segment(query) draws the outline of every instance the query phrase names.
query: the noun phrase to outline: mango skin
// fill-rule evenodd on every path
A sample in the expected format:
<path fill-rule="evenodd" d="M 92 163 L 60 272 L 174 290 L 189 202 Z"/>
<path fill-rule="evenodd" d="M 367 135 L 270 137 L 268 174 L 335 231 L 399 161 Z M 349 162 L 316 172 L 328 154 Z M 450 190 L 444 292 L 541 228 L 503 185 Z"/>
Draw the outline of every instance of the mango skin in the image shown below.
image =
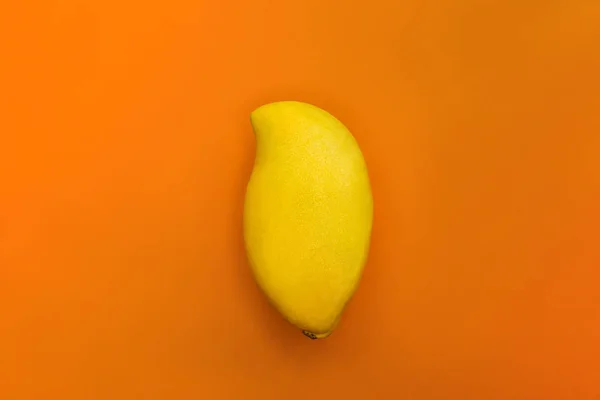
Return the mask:
<path fill-rule="evenodd" d="M 306 103 L 286 101 L 263 105 L 251 113 L 251 121 L 257 140 L 255 163 L 247 188 L 244 209 L 244 236 L 249 262 L 256 281 L 269 300 L 284 317 L 313 339 L 327 337 L 337 325 L 344 309 L 357 288 L 367 259 L 373 220 L 373 202 L 367 167 L 357 142 L 345 126 L 326 111 Z"/>

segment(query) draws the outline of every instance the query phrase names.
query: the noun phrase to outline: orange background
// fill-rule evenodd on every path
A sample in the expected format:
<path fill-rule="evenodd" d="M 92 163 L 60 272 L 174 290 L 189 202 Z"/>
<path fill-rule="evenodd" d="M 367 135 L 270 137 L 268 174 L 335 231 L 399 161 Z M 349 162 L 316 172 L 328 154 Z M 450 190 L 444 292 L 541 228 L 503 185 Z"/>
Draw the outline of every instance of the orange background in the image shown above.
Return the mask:
<path fill-rule="evenodd" d="M 59 0 L 55 1 L 6 1 L 0 14 L 0 399 L 302 399 L 310 398 L 451 399 L 600 399 L 600 1 L 544 0 L 269 1 L 235 2 L 173 0 L 167 1 Z M 370 167 L 375 201 L 375 223 L 370 258 L 361 286 L 335 335 L 324 341 L 309 341 L 275 314 L 253 283 L 245 258 L 241 233 L 243 195 L 255 152 L 248 113 L 260 104 L 281 99 L 305 100 L 325 108 L 344 121 L 358 139 Z"/>

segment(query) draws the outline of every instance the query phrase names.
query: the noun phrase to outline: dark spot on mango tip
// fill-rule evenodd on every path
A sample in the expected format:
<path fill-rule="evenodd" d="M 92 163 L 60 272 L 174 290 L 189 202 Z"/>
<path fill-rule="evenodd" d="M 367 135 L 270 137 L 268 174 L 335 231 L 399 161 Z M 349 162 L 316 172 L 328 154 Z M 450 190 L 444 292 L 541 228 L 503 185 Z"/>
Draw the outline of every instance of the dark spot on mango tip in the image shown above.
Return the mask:
<path fill-rule="evenodd" d="M 302 330 L 303 334 L 313 340 L 318 338 L 317 337 L 315 334 L 305 330 Z"/>

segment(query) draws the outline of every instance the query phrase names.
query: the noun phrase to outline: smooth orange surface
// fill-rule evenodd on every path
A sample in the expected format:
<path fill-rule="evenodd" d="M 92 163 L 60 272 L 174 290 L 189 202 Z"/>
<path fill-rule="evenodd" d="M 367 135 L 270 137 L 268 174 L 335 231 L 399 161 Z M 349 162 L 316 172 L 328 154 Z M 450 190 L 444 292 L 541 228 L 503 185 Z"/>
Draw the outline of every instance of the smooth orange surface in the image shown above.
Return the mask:
<path fill-rule="evenodd" d="M 59 1 L 6 1 L 0 14 L 0 394 L 2 400 L 171 399 L 314 399 L 507 400 L 600 399 L 600 2 L 580 0 L 480 1 L 473 0 L 341 1 L 163 1 L 63 0 Z M 358 139 L 370 167 L 375 201 L 375 222 L 371 254 L 362 283 L 337 332 L 325 341 L 310 341 L 274 313 L 254 284 L 245 258 L 241 232 L 243 195 L 255 152 L 248 113 L 260 104 L 281 99 L 304 100 L 325 108 L 344 121 Z"/>

